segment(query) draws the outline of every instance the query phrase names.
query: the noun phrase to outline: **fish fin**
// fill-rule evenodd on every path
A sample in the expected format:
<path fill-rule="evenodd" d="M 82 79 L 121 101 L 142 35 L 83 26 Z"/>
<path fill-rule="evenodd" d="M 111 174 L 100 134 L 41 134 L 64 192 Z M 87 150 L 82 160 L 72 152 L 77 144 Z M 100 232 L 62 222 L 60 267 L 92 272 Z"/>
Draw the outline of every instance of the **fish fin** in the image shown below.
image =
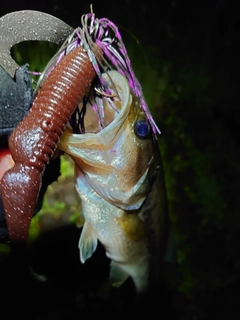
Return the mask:
<path fill-rule="evenodd" d="M 30 264 L 29 266 L 30 273 L 33 277 L 33 278 L 40 282 L 45 283 L 49 280 L 48 279 L 46 275 L 42 274 L 40 274 L 35 271 L 34 270 Z"/>
<path fill-rule="evenodd" d="M 83 227 L 81 235 L 79 241 L 80 259 L 83 264 L 88 258 L 90 258 L 97 248 L 98 240 L 92 227 L 88 222 L 85 222 Z"/>
<path fill-rule="evenodd" d="M 128 274 L 122 270 L 116 262 L 112 261 L 111 262 L 110 274 L 109 279 L 112 284 L 113 285 L 117 287 L 121 285 L 128 277 Z"/>

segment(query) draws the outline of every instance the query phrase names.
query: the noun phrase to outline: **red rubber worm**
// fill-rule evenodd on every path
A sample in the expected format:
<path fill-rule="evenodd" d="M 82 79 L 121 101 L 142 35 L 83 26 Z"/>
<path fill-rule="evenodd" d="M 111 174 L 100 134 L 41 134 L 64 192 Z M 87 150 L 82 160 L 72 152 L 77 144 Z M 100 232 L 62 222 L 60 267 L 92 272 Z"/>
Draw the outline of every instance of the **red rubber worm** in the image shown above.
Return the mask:
<path fill-rule="evenodd" d="M 1 189 L 10 242 L 26 241 L 28 237 L 29 225 L 34 212 L 35 207 L 41 185 L 41 179 L 46 165 L 49 161 L 57 147 L 58 142 L 69 119 L 81 98 L 83 98 L 86 92 L 90 87 L 93 80 L 96 74 L 87 54 L 83 48 L 79 46 L 66 55 L 56 66 L 45 81 L 34 101 L 29 113 L 16 128 L 9 139 L 9 146 L 15 165 L 5 173 L 1 181 Z"/>

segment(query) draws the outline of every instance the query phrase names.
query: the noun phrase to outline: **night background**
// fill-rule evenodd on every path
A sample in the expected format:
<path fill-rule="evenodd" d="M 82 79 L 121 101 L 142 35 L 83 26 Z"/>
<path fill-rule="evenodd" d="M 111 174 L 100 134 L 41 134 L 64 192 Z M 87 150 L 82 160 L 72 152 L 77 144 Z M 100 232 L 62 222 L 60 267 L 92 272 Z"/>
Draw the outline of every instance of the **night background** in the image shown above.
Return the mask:
<path fill-rule="evenodd" d="M 130 56 L 132 64 L 155 120 L 161 131 L 159 140 L 163 161 L 168 198 L 171 228 L 175 244 L 175 255 L 170 263 L 166 263 L 164 290 L 161 287 L 151 301 L 146 302 L 147 315 L 154 311 L 159 318 L 188 320 L 219 319 L 239 318 L 240 290 L 240 234 L 239 189 L 240 157 L 239 138 L 240 113 L 239 104 L 239 49 L 240 23 L 237 2 L 231 1 L 137 1 L 72 1 L 20 1 L 16 4 L 7 0 L 1 0 L 0 16 L 16 10 L 31 9 L 46 12 L 56 16 L 75 28 L 80 25 L 82 15 L 89 12 L 90 3 L 97 18 L 105 17 L 111 20 L 118 26 Z M 89 310 L 99 310 L 114 317 L 118 313 L 95 297 L 86 302 L 83 297 L 85 286 L 89 285 L 95 288 L 108 269 L 108 261 L 102 260 L 103 253 L 100 248 L 97 256 L 85 268 L 79 269 L 75 246 L 78 241 L 79 231 L 71 226 L 62 233 L 61 228 L 47 233 L 31 252 L 31 259 L 48 273 L 50 281 L 48 286 L 27 281 L 10 294 L 6 290 L 7 300 L 13 307 L 23 299 L 23 286 L 27 293 L 26 301 L 21 303 L 22 312 L 31 309 L 30 316 L 33 320 L 47 317 L 54 319 L 80 319 L 85 311 L 87 316 Z M 43 59 L 39 55 L 40 51 L 29 48 L 24 61 Z M 4 275 L 4 268 L 2 274 L 6 286 L 14 286 L 14 277 Z M 55 192 L 62 196 L 64 188 Z M 71 183 L 71 179 L 65 179 L 64 183 Z M 46 53 L 47 62 L 52 56 Z M 65 212 L 72 208 L 64 207 Z M 62 209 L 61 204 L 55 210 Z"/>

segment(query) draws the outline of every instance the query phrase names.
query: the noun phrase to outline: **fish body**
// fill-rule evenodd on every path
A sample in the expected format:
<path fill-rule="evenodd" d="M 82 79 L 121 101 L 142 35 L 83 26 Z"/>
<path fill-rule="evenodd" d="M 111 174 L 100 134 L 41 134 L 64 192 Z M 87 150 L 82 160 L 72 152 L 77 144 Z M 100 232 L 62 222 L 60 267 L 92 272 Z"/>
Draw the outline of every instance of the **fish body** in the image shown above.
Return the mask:
<path fill-rule="evenodd" d="M 159 153 L 158 144 L 139 101 L 131 91 L 127 79 L 117 71 L 112 71 L 102 75 L 113 98 L 103 97 L 104 118 L 102 120 L 103 128 L 99 128 L 99 122 L 96 115 L 92 110 L 93 102 L 87 104 L 85 119 L 85 134 L 74 134 L 69 129 L 64 132 L 57 147 L 70 155 L 75 163 L 76 188 L 79 194 L 82 205 L 82 212 L 85 221 L 79 242 L 80 258 L 83 263 L 92 256 L 99 240 L 104 247 L 107 255 L 112 261 L 112 270 L 111 274 L 112 280 L 118 269 L 124 278 L 131 276 L 138 293 L 144 292 L 161 280 L 161 267 L 165 250 L 167 231 L 167 208 L 162 166 Z"/>

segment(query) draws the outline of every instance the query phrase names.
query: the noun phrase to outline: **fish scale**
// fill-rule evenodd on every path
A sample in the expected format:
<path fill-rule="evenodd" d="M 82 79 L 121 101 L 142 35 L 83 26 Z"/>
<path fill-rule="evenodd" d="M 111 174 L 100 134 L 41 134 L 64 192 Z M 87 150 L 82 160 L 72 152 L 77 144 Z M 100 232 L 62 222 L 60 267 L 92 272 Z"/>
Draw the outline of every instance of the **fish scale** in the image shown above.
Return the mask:
<path fill-rule="evenodd" d="M 111 123 L 96 133 L 86 131 L 85 134 L 74 134 L 69 129 L 62 134 L 58 147 L 71 156 L 75 163 L 76 188 L 80 197 L 82 205 L 82 212 L 85 221 L 79 243 L 80 256 L 83 263 L 90 258 L 96 249 L 98 241 L 105 247 L 107 257 L 112 260 L 111 279 L 122 281 L 129 275 L 132 279 L 138 293 L 143 293 L 161 280 L 161 266 L 166 245 L 165 240 L 167 233 L 167 214 L 166 197 L 158 146 L 154 135 L 150 134 L 146 139 L 140 139 L 133 128 L 139 120 L 147 121 L 139 103 L 137 103 L 131 91 L 126 78 L 116 71 L 109 71 L 108 74 L 102 74 L 111 92 L 117 87 L 121 103 L 121 108 Z M 105 111 L 110 107 L 105 100 L 104 105 Z M 90 108 L 94 101 L 90 100 L 86 108 Z M 124 278 L 118 279 L 118 274 Z M 115 98 L 118 104 L 119 99 Z M 111 153 L 111 162 L 109 157 Z"/>

